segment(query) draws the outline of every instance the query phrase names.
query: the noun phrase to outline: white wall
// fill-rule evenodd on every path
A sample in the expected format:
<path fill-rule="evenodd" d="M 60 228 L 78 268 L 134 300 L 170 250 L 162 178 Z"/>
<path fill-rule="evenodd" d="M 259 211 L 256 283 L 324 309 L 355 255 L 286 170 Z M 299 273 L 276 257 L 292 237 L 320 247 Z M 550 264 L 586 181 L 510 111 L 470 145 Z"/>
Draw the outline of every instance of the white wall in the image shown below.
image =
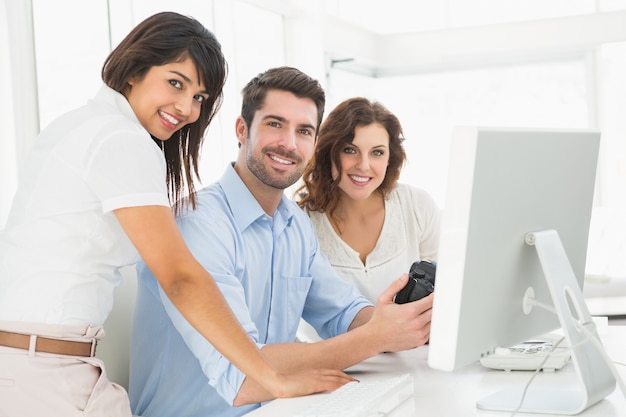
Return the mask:
<path fill-rule="evenodd" d="M 0 9 L 0 90 L 2 98 L 0 101 L 0 123 L 4 128 L 4 139 L 0 139 L 0 230 L 5 223 L 9 209 L 12 195 L 14 194 L 17 178 L 17 157 L 14 138 L 15 136 L 13 96 L 11 78 L 8 31 L 7 9 L 4 4 Z"/>
<path fill-rule="evenodd" d="M 0 10 L 0 89 L 2 96 L 0 103 L 0 120 L 4 132 L 0 140 L 0 229 L 4 225 L 10 206 L 10 202 L 16 188 L 19 164 L 39 130 L 39 116 L 37 104 L 38 100 L 35 66 L 35 53 L 32 32 L 32 10 L 30 1 L 3 0 Z M 12 25 L 11 22 L 21 22 L 21 25 Z"/>

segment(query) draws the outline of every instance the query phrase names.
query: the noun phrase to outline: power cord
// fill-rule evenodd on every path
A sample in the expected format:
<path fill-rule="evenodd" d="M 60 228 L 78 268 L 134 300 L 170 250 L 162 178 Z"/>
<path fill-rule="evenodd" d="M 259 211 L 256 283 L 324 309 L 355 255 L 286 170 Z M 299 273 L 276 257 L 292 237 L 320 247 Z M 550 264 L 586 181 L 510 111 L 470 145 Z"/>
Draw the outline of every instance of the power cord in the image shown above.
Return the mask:
<path fill-rule="evenodd" d="M 589 329 L 587 328 L 586 323 L 582 324 L 578 322 L 576 322 L 577 329 L 584 333 L 588 337 L 584 340 L 591 340 L 593 345 L 600 354 L 611 371 L 621 391 L 624 398 L 626 398 L 626 386 L 615 366 L 617 364 L 624 366 L 625 364 L 617 362 L 613 362 L 606 352 L 603 345 L 597 339 Z"/>
<path fill-rule="evenodd" d="M 626 366 L 626 364 L 618 362 L 613 362 L 606 352 L 603 345 L 597 339 L 594 334 L 596 331 L 596 325 L 593 321 L 587 322 L 574 321 L 576 328 L 584 334 L 585 338 L 581 341 L 572 346 L 568 347 L 566 351 L 570 351 L 591 341 L 593 345 L 609 368 L 617 383 L 621 391 L 624 398 L 626 398 L 626 386 L 615 366 L 615 364 Z M 523 405 L 529 388 L 531 384 L 560 344 L 565 340 L 564 335 L 555 343 L 535 371 L 534 371 L 523 390 L 520 400 L 515 410 L 511 413 L 511 417 L 515 417 L 519 412 Z M 555 310 L 552 306 L 544 304 L 533 299 L 534 300 L 526 300 L 531 304 L 556 314 Z M 592 331 L 587 328 L 592 326 Z"/>
<path fill-rule="evenodd" d="M 524 403 L 529 387 L 536 377 L 541 371 L 548 360 L 557 347 L 565 340 L 565 337 L 563 336 L 554 344 L 548 353 L 542 361 L 534 371 L 524 388 L 521 395 L 520 400 L 515 410 L 511 413 L 511 417 L 513 417 L 517 415 Z M 568 351 L 574 349 L 571 347 L 566 349 Z"/>

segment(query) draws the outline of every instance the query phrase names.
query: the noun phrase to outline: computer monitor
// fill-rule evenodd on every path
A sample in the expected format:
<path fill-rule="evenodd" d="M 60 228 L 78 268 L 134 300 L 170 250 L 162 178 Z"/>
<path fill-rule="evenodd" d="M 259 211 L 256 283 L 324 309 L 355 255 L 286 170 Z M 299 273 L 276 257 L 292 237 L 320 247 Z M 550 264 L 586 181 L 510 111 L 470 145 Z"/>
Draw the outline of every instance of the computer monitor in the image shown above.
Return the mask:
<path fill-rule="evenodd" d="M 518 410 L 523 387 L 517 387 L 476 403 L 479 409 L 503 411 L 538 412 L 550 414 L 576 414 L 609 394 L 615 387 L 615 379 L 601 355 L 582 330 L 589 329 L 594 338 L 598 339 L 582 295 L 588 237 L 601 132 L 594 130 L 460 127 L 453 130 L 446 201 L 442 220 L 428 361 L 431 368 L 452 371 L 476 361 L 500 347 L 513 345 L 561 328 L 569 345 L 574 347 L 571 356 L 582 390 L 575 393 L 550 392 L 545 388 L 525 391 L 524 402 Z"/>

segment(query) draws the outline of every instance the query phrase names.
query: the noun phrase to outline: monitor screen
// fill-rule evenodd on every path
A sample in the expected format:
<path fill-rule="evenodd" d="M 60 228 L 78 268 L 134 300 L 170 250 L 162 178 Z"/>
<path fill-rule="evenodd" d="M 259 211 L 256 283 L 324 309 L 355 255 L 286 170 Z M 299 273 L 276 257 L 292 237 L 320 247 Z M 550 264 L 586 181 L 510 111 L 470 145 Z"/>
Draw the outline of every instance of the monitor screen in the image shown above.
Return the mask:
<path fill-rule="evenodd" d="M 600 139 L 600 131 L 594 130 L 459 127 L 453 131 L 447 191 L 442 221 L 428 362 L 433 369 L 452 371 L 476 361 L 500 347 L 513 345 L 563 327 L 562 317 L 555 310 L 570 309 L 558 303 L 575 304 L 578 316 L 589 315 L 579 297 L 583 283 Z M 555 306 L 554 286 L 571 298 L 563 302 L 559 294 Z M 528 304 L 529 298 L 549 308 L 536 308 Z M 545 272 L 552 268 L 569 270 L 565 274 Z M 532 244 L 536 235 L 540 237 L 537 245 Z M 549 251 L 555 247 L 557 255 Z M 563 284 L 562 279 L 572 279 Z"/>

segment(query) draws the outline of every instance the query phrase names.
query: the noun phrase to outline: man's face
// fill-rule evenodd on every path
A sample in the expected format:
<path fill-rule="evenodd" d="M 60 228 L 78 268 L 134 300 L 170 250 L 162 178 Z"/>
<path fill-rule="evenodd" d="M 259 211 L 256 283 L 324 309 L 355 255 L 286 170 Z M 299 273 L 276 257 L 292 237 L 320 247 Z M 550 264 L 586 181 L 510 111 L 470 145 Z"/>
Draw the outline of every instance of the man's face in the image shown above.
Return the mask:
<path fill-rule="evenodd" d="M 244 120 L 238 120 L 237 130 L 246 152 L 246 163 L 249 170 L 259 181 L 268 186 L 277 189 L 284 190 L 299 180 L 307 163 L 313 155 L 316 140 L 317 108 L 314 102 L 308 98 L 298 98 L 292 93 L 280 90 L 269 90 L 263 107 L 255 112 L 254 118 L 246 136 Z"/>

